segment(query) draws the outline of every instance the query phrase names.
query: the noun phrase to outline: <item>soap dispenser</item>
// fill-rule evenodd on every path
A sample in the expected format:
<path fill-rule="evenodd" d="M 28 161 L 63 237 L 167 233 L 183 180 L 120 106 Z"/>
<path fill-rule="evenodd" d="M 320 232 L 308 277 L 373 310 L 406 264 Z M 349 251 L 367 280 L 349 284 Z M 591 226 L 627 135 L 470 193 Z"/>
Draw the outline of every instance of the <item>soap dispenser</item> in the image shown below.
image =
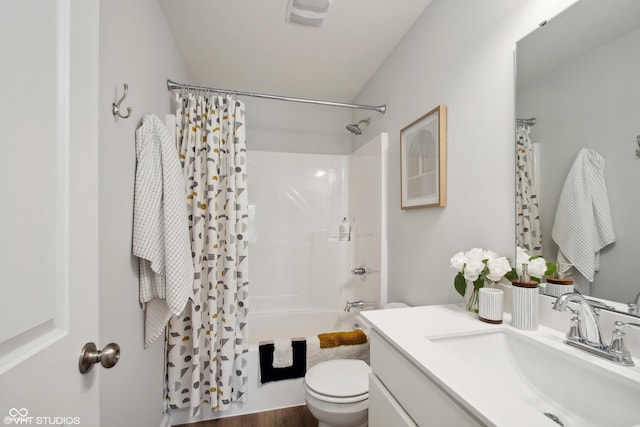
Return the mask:
<path fill-rule="evenodd" d="M 530 279 L 528 272 L 528 263 L 522 264 L 522 272 L 521 277 L 512 281 L 512 318 L 511 323 L 513 327 L 523 330 L 532 331 L 538 329 L 539 305 L 538 296 L 539 294 L 538 283 Z"/>
<path fill-rule="evenodd" d="M 551 296 L 558 297 L 566 293 L 570 293 L 574 291 L 573 279 L 569 277 L 566 277 L 564 272 L 567 266 L 570 266 L 570 264 L 557 263 L 556 272 L 551 276 L 546 276 L 546 287 L 545 294 Z"/>

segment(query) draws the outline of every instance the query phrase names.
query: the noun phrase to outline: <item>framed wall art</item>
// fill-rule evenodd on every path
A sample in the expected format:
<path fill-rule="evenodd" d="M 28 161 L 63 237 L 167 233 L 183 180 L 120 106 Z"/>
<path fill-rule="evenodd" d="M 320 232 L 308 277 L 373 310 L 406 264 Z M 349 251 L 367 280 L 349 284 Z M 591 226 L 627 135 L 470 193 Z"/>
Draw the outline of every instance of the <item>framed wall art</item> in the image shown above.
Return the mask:
<path fill-rule="evenodd" d="M 441 207 L 446 206 L 446 105 L 440 105 L 405 127 L 400 132 L 401 186 L 401 209 L 407 209 L 429 207 Z"/>

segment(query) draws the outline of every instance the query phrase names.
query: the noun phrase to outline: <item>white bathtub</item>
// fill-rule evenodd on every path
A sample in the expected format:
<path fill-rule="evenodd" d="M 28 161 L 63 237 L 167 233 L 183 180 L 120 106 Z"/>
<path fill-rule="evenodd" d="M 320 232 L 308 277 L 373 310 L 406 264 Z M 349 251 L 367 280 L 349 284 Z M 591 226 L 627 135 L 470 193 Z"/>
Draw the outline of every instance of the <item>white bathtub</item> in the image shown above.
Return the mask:
<path fill-rule="evenodd" d="M 352 331 L 357 322 L 362 322 L 362 318 L 351 312 L 320 310 L 316 311 L 296 311 L 249 314 L 249 346 L 257 346 L 259 342 L 282 338 L 302 338 L 324 332 L 339 331 Z"/>
<path fill-rule="evenodd" d="M 271 410 L 304 404 L 304 391 L 302 378 L 272 382 L 261 384 L 259 368 L 258 343 L 279 338 L 293 338 L 310 336 L 325 332 L 353 330 L 356 324 L 364 329 L 368 329 L 368 325 L 361 317 L 354 314 L 342 311 L 314 310 L 312 311 L 296 311 L 250 314 L 248 321 L 249 327 L 249 386 L 247 394 L 247 402 L 235 404 L 227 411 L 214 413 L 203 409 L 198 417 L 191 417 L 188 410 L 175 410 L 171 412 L 171 424 L 173 425 Z"/>

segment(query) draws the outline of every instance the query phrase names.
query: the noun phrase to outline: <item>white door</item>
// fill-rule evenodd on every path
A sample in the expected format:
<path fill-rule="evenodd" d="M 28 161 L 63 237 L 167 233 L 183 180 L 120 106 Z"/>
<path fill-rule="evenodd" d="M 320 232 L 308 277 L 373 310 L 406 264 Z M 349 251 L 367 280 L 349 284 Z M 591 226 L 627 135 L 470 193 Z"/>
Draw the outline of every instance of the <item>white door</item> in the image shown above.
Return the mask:
<path fill-rule="evenodd" d="M 0 99 L 0 418 L 0 425 L 72 425 L 95 426 L 99 425 L 98 379 L 99 367 L 86 375 L 79 374 L 78 359 L 83 344 L 98 339 L 98 198 L 97 152 L 98 132 L 98 0 L 22 0 L 2 2 L 0 6 L 0 75 L 2 84 Z"/>

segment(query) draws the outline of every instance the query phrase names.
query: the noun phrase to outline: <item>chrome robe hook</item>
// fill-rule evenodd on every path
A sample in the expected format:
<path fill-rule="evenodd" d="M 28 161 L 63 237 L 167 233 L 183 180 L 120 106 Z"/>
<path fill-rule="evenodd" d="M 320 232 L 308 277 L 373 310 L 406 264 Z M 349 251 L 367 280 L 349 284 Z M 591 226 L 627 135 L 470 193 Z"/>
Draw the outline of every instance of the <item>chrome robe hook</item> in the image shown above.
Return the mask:
<path fill-rule="evenodd" d="M 127 114 L 123 116 L 120 112 L 120 110 L 121 104 L 127 96 L 128 94 L 128 84 L 124 82 L 124 93 L 123 95 L 117 103 L 113 103 L 112 106 L 112 112 L 115 118 L 116 115 L 121 118 L 125 119 L 129 118 L 131 114 L 132 108 L 127 108 Z"/>

